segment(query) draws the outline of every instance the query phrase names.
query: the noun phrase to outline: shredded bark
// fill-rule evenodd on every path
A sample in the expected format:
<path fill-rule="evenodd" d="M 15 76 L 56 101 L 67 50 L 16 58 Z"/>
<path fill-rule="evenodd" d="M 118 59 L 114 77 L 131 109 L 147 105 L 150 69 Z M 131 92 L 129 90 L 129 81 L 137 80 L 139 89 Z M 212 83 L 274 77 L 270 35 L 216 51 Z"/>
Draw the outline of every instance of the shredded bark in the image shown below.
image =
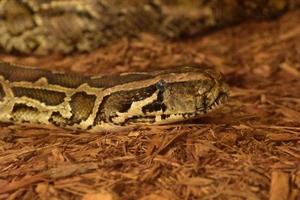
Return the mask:
<path fill-rule="evenodd" d="M 0 54 L 0 59 L 7 61 L 63 71 L 72 71 L 89 74 L 113 73 L 140 70 L 148 70 L 186 63 L 213 63 L 224 75 L 231 88 L 231 99 L 221 110 L 200 119 L 181 124 L 161 126 L 143 127 L 131 130 L 112 133 L 108 132 L 99 134 L 82 132 L 74 132 L 57 128 L 2 125 L 0 132 L 0 199 L 118 199 L 166 200 L 175 199 L 300 199 L 300 39 L 300 10 L 289 13 L 275 21 L 263 22 L 246 22 L 236 26 L 217 31 L 208 35 L 177 42 L 162 41 L 152 36 L 144 34 L 141 38 L 132 40 L 124 39 L 112 45 L 86 54 L 74 54 L 70 56 L 50 55 L 46 57 L 23 57 Z"/>

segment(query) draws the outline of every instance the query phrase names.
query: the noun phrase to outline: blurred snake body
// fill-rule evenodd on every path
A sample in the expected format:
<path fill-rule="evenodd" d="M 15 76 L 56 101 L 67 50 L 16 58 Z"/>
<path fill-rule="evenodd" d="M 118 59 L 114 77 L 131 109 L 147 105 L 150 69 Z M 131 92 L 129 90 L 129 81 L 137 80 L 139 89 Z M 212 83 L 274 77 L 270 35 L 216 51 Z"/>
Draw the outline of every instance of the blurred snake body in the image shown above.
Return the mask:
<path fill-rule="evenodd" d="M 97 131 L 110 130 L 117 128 L 138 125 L 166 124 L 196 118 L 220 106 L 227 100 L 229 93 L 228 87 L 222 79 L 222 75 L 212 69 L 199 66 L 185 66 L 159 71 L 126 73 L 115 75 L 93 77 L 69 73 L 61 73 L 16 65 L 0 61 L 0 121 L 17 123 L 52 124 L 69 129 Z"/>

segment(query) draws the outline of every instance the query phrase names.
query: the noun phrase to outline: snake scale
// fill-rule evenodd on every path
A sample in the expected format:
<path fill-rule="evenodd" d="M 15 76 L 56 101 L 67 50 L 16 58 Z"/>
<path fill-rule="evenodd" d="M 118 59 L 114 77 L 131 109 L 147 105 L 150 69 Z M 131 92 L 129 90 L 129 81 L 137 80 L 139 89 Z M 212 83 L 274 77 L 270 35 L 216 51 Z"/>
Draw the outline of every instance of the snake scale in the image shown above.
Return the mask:
<path fill-rule="evenodd" d="M 220 73 L 204 66 L 182 66 L 160 71 L 124 73 L 119 75 L 101 76 L 85 76 L 69 73 L 61 73 L 15 65 L 8 63 L 0 62 L 0 122 L 51 124 L 65 128 L 78 130 L 80 129 L 94 131 L 112 130 L 116 128 L 147 124 L 164 124 L 196 118 L 222 105 L 228 98 L 229 90 Z"/>

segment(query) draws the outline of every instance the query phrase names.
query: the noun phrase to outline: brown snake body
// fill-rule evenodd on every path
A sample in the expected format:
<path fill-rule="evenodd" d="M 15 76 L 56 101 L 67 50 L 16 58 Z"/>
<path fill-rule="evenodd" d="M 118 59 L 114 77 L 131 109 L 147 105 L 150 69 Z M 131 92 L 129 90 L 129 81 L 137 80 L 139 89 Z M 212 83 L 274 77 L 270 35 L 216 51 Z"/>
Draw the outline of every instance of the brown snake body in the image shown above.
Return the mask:
<path fill-rule="evenodd" d="M 276 16 L 287 10 L 291 0 L 281 0 L 279 1 L 269 0 L 260 1 L 254 0 L 245 1 L 235 0 L 128 0 L 0 0 L 0 49 L 10 53 L 35 54 L 46 55 L 50 52 L 62 53 L 79 52 L 85 52 L 90 51 L 100 46 L 106 45 L 123 37 L 130 38 L 136 38 L 140 32 L 152 34 L 163 38 L 172 39 L 184 38 L 204 33 L 211 30 L 236 23 L 247 19 L 257 18 L 262 19 Z"/>

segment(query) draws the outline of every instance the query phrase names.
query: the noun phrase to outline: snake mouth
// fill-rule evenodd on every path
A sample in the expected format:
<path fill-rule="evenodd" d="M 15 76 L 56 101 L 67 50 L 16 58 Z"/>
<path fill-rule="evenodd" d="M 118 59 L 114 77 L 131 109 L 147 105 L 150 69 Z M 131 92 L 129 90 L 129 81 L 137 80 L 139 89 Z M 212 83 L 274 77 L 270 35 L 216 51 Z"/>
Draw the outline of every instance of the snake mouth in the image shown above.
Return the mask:
<path fill-rule="evenodd" d="M 211 104 L 207 106 L 206 111 L 207 112 L 214 110 L 220 107 L 228 101 L 229 96 L 230 92 L 229 87 L 226 83 L 222 82 L 223 83 L 219 83 L 217 88 L 217 92 L 215 92 L 216 95 L 214 95 L 215 97 Z M 212 89 L 212 94 L 214 93 L 213 90 Z"/>
<path fill-rule="evenodd" d="M 220 92 L 213 103 L 207 108 L 207 111 L 210 111 L 220 107 L 222 105 L 227 102 L 229 96 L 228 93 L 224 92 Z"/>

